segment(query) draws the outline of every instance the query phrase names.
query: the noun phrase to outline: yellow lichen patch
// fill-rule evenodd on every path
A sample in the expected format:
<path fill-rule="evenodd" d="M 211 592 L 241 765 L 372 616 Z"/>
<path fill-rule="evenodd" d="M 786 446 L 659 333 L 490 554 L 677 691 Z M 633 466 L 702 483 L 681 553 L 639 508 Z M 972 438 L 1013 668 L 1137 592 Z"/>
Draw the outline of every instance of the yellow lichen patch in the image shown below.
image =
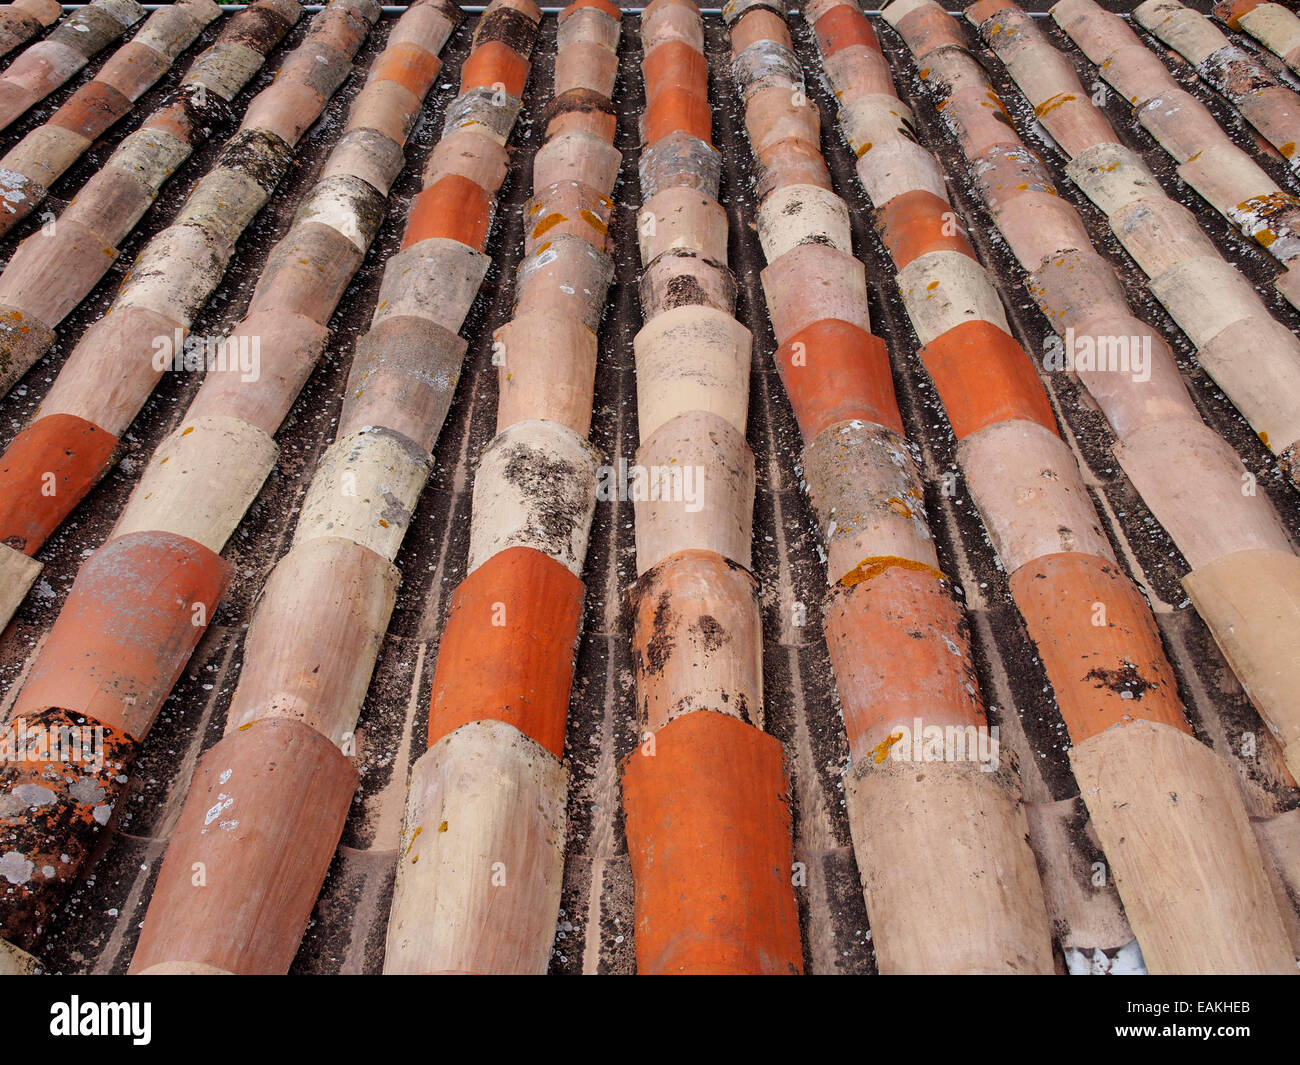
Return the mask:
<path fill-rule="evenodd" d="M 1064 93 L 1059 93 L 1035 107 L 1035 113 L 1040 119 L 1060 106 L 1077 98 L 1074 94 Z"/>
<path fill-rule="evenodd" d="M 871 142 L 867 142 L 857 150 L 856 155 L 859 159 L 874 146 Z"/>
<path fill-rule="evenodd" d="M 1259 438 L 1263 444 L 1267 447 L 1269 446 L 1268 433 L 1262 431 L 1258 433 Z"/>
<path fill-rule="evenodd" d="M 927 291 L 932 291 L 938 288 L 940 284 L 940 281 L 934 280 L 927 285 Z"/>
<path fill-rule="evenodd" d="M 194 426 L 188 426 L 182 431 L 181 436 L 185 436 L 194 431 Z"/>
<path fill-rule="evenodd" d="M 439 832 L 444 834 L 448 829 L 448 822 L 445 820 L 440 823 Z"/>
<path fill-rule="evenodd" d="M 1279 147 L 1279 151 L 1284 157 L 1289 159 L 1295 154 L 1296 148 L 1295 142 L 1289 142 Z"/>
<path fill-rule="evenodd" d="M 1262 229 L 1254 234 L 1254 238 L 1264 247 L 1269 247 L 1276 239 L 1276 235 L 1272 230 L 1266 229 Z"/>
<path fill-rule="evenodd" d="M 900 742 L 903 738 L 903 732 L 892 733 L 874 748 L 872 750 L 871 755 L 874 762 L 878 764 L 883 762 L 888 756 L 891 747 Z"/>
<path fill-rule="evenodd" d="M 911 507 L 902 500 L 895 497 L 891 497 L 885 501 L 889 507 L 901 516 L 909 519 L 913 517 L 913 512 Z"/>
<path fill-rule="evenodd" d="M 593 212 L 587 209 L 580 210 L 581 217 L 598 233 L 603 236 L 607 234 L 608 228 L 607 224 L 597 215 Z"/>
<path fill-rule="evenodd" d="M 851 571 L 840 580 L 839 584 L 850 588 L 880 575 L 893 567 L 931 573 L 941 581 L 948 580 L 943 572 L 927 564 L 898 556 L 874 556 L 863 560 Z"/>
<path fill-rule="evenodd" d="M 568 220 L 566 216 L 557 212 L 547 216 L 537 223 L 532 233 L 532 238 L 536 239 L 556 226 L 562 224 Z"/>
<path fill-rule="evenodd" d="M 422 826 L 417 826 L 411 836 L 411 840 L 407 848 L 406 853 L 409 854 L 416 840 L 422 831 Z"/>

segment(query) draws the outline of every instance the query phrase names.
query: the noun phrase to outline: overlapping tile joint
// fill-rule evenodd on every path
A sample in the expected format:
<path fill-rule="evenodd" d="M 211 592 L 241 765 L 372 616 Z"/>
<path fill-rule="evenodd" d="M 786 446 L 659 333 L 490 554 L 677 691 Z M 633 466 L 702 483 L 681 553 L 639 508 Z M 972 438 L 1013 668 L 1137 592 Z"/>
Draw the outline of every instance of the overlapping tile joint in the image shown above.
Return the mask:
<path fill-rule="evenodd" d="M 896 0 L 868 15 L 852 0 L 735 0 L 707 15 L 691 0 L 656 0 L 636 12 L 589 0 L 544 15 L 532 0 L 494 0 L 478 15 L 432 0 L 386 15 L 374 0 L 260 0 L 232 14 L 205 0 L 146 10 L 130 0 L 99 0 L 74 10 L 22 0 L 0 9 L 0 714 L 0 971 L 173 973 L 1295 973 L 1300 948 L 1300 152 L 1300 16 L 1288 2 L 1222 2 L 1209 14 L 1173 0 L 1146 0 L 1125 18 L 1090 0 L 1060 0 L 1046 15 L 983 0 L 956 15 L 934 0 Z"/>

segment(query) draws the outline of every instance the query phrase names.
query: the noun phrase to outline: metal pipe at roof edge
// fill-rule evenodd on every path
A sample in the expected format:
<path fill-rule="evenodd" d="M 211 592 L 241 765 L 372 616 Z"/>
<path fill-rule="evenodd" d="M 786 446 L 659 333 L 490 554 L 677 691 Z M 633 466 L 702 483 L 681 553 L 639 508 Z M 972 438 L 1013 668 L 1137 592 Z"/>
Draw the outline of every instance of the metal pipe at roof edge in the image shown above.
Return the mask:
<path fill-rule="evenodd" d="M 386 15 L 395 15 L 403 13 L 409 5 L 381 5 L 381 12 Z M 462 11 L 473 14 L 481 13 L 486 10 L 486 5 L 460 5 Z M 236 12 L 248 6 L 248 4 L 218 4 L 223 12 Z M 539 8 L 543 14 L 557 14 L 562 10 L 564 5 L 549 6 L 543 5 Z M 721 7 L 699 7 L 701 15 L 714 15 L 721 14 Z M 302 4 L 304 12 L 313 13 L 322 10 L 325 4 Z M 170 4 L 144 3 L 140 6 L 147 11 L 173 6 Z M 89 4 L 62 4 L 62 9 L 66 12 L 89 6 Z M 626 14 L 640 14 L 644 7 L 629 7 L 620 9 Z M 869 16 L 882 16 L 882 9 L 864 9 L 863 14 Z M 1032 18 L 1048 18 L 1047 12 L 1029 12 Z M 961 10 L 948 10 L 948 14 L 954 17 L 962 16 Z M 800 9 L 793 8 L 791 14 L 800 14 Z M 1122 13 L 1120 17 L 1129 18 L 1129 13 Z"/>

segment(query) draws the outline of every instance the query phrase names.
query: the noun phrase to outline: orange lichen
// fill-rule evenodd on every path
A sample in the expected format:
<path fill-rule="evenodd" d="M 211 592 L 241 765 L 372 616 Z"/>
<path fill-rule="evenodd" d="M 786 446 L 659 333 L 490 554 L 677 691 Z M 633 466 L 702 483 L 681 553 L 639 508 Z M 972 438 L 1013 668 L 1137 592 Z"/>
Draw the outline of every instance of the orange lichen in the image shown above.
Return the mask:
<path fill-rule="evenodd" d="M 947 580 L 946 575 L 941 571 L 927 564 L 899 556 L 873 556 L 863 560 L 838 582 L 845 587 L 853 587 L 878 576 L 893 567 L 898 567 L 935 574 L 940 580 Z"/>

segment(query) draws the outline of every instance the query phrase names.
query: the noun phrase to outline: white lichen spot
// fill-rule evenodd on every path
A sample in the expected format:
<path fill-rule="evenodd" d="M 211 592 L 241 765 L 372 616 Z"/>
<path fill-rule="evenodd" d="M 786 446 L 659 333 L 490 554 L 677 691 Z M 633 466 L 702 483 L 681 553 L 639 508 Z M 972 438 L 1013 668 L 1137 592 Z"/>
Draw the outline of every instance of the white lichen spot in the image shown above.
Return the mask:
<path fill-rule="evenodd" d="M 26 883 L 30 878 L 34 870 L 34 863 L 26 859 L 22 853 L 17 851 L 9 851 L 0 857 L 0 873 L 9 883 L 17 885 Z"/>

